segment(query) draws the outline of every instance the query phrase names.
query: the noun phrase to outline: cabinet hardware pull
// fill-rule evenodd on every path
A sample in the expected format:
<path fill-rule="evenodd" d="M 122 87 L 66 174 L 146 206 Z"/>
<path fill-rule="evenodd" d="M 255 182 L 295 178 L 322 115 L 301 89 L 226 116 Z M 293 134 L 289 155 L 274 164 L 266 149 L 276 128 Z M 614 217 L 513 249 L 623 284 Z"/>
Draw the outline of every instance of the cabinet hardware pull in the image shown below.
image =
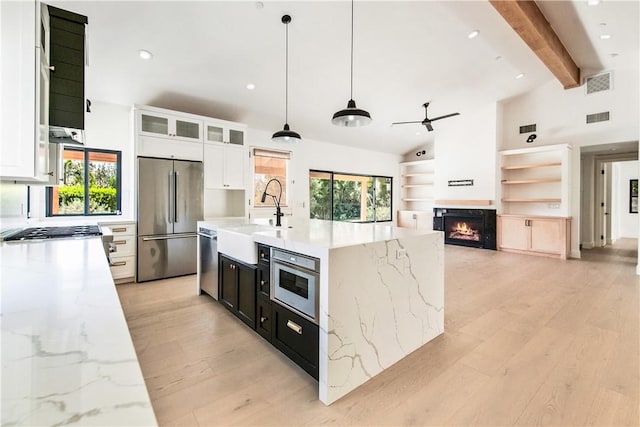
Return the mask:
<path fill-rule="evenodd" d="M 126 240 L 120 240 L 112 242 L 117 245 L 122 245 L 126 244 Z"/>
<path fill-rule="evenodd" d="M 287 323 L 287 327 L 292 330 L 298 334 L 302 335 L 303 329 L 301 326 L 290 320 L 288 320 Z"/>
<path fill-rule="evenodd" d="M 263 323 L 268 320 L 268 317 L 261 317 L 260 319 L 260 323 Z"/>
<path fill-rule="evenodd" d="M 52 177 L 53 177 L 54 173 L 55 172 L 51 171 L 47 173 L 45 174 Z"/>
<path fill-rule="evenodd" d="M 261 280 L 260 283 L 261 285 L 265 285 L 265 281 L 263 280 Z"/>
<path fill-rule="evenodd" d="M 124 227 L 120 227 L 118 228 L 114 228 L 113 227 L 112 232 L 125 232 L 126 230 L 126 228 Z"/>
<path fill-rule="evenodd" d="M 122 266 L 126 265 L 126 261 L 121 261 L 119 262 L 113 262 L 109 265 L 114 266 Z"/>
<path fill-rule="evenodd" d="M 55 71 L 55 65 L 52 65 L 48 67 L 50 71 L 56 72 Z"/>

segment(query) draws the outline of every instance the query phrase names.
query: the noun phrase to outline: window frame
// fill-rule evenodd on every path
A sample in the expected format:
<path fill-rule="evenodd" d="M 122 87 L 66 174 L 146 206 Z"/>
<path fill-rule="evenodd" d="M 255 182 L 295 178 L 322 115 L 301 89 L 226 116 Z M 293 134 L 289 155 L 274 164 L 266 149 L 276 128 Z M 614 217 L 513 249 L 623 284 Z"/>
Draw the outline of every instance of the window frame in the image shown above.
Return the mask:
<path fill-rule="evenodd" d="M 334 219 L 334 175 L 340 175 L 353 176 L 369 178 L 373 178 L 374 180 L 373 192 L 374 196 L 373 202 L 374 214 L 374 219 L 371 221 L 342 221 L 340 222 L 365 223 L 376 223 L 393 222 L 393 177 L 389 176 L 346 172 L 340 172 L 316 169 L 309 169 L 309 185 L 310 187 L 311 173 L 325 173 L 330 175 L 330 195 L 331 207 L 330 211 L 331 215 L 330 221 L 341 221 Z M 375 180 L 378 178 L 390 180 L 390 218 L 383 220 L 376 220 L 376 204 L 377 196 L 375 186 Z M 309 213 L 311 216 L 311 194 L 309 191 Z"/>
<path fill-rule="evenodd" d="M 83 152 L 84 156 L 83 160 L 84 164 L 83 176 L 84 182 L 84 202 L 83 213 L 71 214 L 53 214 L 52 204 L 53 202 L 53 187 L 48 185 L 45 193 L 46 197 L 46 217 L 89 217 L 122 215 L 122 151 L 118 150 L 100 149 L 96 148 L 68 146 L 65 145 L 62 151 L 63 159 L 65 150 Z M 89 186 L 89 153 L 95 153 L 112 154 L 116 156 L 116 212 L 94 213 L 90 213 Z"/>
<path fill-rule="evenodd" d="M 285 174 L 285 185 L 286 191 L 280 203 L 281 208 L 290 208 L 290 195 L 289 176 L 291 167 L 290 163 L 293 157 L 293 153 L 290 151 L 259 147 L 251 147 L 250 152 L 252 162 L 251 163 L 251 176 L 252 194 L 250 208 L 259 210 L 266 209 L 272 210 L 276 204 L 256 204 L 254 198 L 256 187 L 255 188 L 256 164 L 256 157 L 272 157 L 287 160 Z M 273 156 L 268 156 L 255 153 L 265 153 L 271 153 L 276 154 Z"/>

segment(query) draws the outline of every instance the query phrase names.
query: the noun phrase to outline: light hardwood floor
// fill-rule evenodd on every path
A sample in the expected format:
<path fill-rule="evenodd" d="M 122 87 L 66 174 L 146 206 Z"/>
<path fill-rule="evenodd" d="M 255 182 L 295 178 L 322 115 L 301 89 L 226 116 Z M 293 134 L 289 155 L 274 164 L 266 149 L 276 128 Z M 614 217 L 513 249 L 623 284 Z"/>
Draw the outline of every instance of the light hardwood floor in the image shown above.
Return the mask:
<path fill-rule="evenodd" d="M 640 328 L 640 279 L 635 274 L 637 240 L 623 238 L 613 247 L 584 251 L 582 260 L 559 260 L 446 245 L 445 333 L 329 407 L 317 401 L 317 382 L 208 296 L 195 296 L 195 276 L 117 287 L 159 424 L 164 425 L 467 425 L 640 426 Z"/>

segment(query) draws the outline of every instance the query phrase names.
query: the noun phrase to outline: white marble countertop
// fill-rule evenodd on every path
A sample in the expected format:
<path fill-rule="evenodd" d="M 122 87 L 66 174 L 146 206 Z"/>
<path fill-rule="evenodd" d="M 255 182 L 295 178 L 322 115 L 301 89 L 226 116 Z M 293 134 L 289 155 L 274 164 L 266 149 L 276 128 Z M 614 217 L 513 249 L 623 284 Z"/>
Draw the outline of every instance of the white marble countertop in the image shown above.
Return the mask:
<path fill-rule="evenodd" d="M 0 269 L 2 308 L 2 425 L 157 425 L 141 371 L 105 256 L 100 237 L 80 239 L 58 239 L 46 241 L 0 243 Z"/>

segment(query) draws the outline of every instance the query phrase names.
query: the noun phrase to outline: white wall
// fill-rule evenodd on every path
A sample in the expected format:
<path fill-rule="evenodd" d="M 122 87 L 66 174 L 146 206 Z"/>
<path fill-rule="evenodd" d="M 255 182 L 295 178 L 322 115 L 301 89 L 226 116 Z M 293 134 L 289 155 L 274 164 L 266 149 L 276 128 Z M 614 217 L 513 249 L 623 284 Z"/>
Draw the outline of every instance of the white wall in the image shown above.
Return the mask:
<path fill-rule="evenodd" d="M 495 207 L 496 187 L 496 154 L 499 137 L 496 124 L 500 122 L 501 108 L 497 103 L 491 103 L 470 113 L 459 116 L 447 123 L 441 125 L 438 121 L 438 130 L 435 141 L 435 199 L 456 200 L 492 200 Z M 448 187 L 448 180 L 474 179 L 474 186 Z"/>
<path fill-rule="evenodd" d="M 639 85 L 640 77 L 637 70 L 620 69 L 613 73 L 613 90 L 587 95 L 583 86 L 565 91 L 555 79 L 537 89 L 504 102 L 503 124 L 501 130 L 502 142 L 499 146 L 499 150 L 521 148 L 532 146 L 565 143 L 573 145 L 572 174 L 572 202 L 571 257 L 580 257 L 580 191 L 581 185 L 580 162 L 581 146 L 585 146 L 620 142 L 635 141 L 639 140 Z M 526 135 L 519 135 L 519 126 L 537 123 L 537 138 L 534 144 L 525 144 Z M 610 111 L 610 121 L 586 125 L 586 114 Z"/>
<path fill-rule="evenodd" d="M 344 146 L 305 138 L 303 133 L 303 139 L 301 143 L 287 144 L 275 143 L 271 141 L 272 132 L 249 129 L 248 134 L 249 146 L 282 150 L 292 152 L 289 171 L 289 202 L 294 216 L 309 218 L 309 169 L 360 174 L 387 176 L 393 177 L 393 187 L 392 214 L 395 222 L 396 213 L 399 208 L 400 185 L 399 180 L 399 166 L 402 156 L 393 154 L 377 152 Z M 249 171 L 247 177 L 250 186 L 253 182 L 252 171 Z M 345 132 L 358 132 L 357 128 L 344 128 Z M 263 209 L 271 212 L 274 208 Z"/>
<path fill-rule="evenodd" d="M 640 165 L 640 161 L 627 161 L 625 162 L 616 162 L 612 163 L 612 211 L 610 212 L 612 225 L 612 239 L 615 240 L 621 238 L 634 238 L 638 237 L 638 218 L 639 214 L 635 213 L 629 213 L 630 179 L 638 179 L 639 175 Z"/>

